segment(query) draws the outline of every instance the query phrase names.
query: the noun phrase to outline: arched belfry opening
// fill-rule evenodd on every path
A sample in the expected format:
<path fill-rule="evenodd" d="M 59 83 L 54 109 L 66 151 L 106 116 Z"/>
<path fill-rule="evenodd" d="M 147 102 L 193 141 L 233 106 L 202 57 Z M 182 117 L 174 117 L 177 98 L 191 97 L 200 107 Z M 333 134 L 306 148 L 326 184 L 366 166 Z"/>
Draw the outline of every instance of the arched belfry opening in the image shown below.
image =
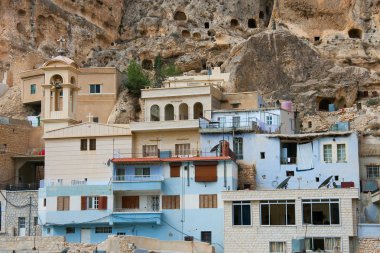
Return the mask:
<path fill-rule="evenodd" d="M 194 113 L 193 117 L 194 119 L 198 119 L 202 117 L 203 117 L 203 107 L 202 103 L 198 102 L 194 104 L 193 109 Z"/>
<path fill-rule="evenodd" d="M 174 106 L 171 104 L 167 104 L 165 107 L 165 121 L 174 120 Z"/>
<path fill-rule="evenodd" d="M 63 107 L 63 98 L 62 100 L 63 92 L 62 86 L 63 82 L 63 79 L 61 75 L 55 74 L 57 75 L 53 75 L 50 80 L 51 88 L 51 111 L 61 111 Z"/>
<path fill-rule="evenodd" d="M 180 103 L 179 110 L 179 119 L 182 120 L 188 120 L 188 105 L 186 103 L 182 103 L 181 105 Z"/>

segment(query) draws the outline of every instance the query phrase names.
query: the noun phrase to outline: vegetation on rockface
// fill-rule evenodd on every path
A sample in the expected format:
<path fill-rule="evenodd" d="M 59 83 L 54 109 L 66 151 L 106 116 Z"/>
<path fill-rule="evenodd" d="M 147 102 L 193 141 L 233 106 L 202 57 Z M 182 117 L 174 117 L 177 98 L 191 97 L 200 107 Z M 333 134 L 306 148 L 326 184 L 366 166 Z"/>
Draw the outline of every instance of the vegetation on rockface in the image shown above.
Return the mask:
<path fill-rule="evenodd" d="M 135 61 L 133 59 L 128 66 L 126 72 L 127 79 L 123 83 L 126 88 L 128 88 L 128 92 L 132 95 L 136 97 L 141 96 L 141 90 L 146 86 L 161 87 L 163 82 L 165 78 L 182 74 L 182 72 L 173 62 L 165 63 L 159 54 L 155 59 L 153 68 L 154 74 L 153 79 L 150 79 L 149 74 L 143 70 L 142 66 Z"/>
<path fill-rule="evenodd" d="M 154 65 L 153 70 L 154 68 L 154 87 L 161 87 L 164 79 L 168 77 L 175 76 L 182 74 L 182 73 L 181 69 L 177 67 L 174 63 L 174 62 L 165 63 L 160 55 L 159 55 L 155 57 Z"/>
<path fill-rule="evenodd" d="M 133 60 L 132 60 L 128 66 L 127 70 L 126 71 L 127 80 L 123 83 L 125 87 L 127 87 L 130 94 L 134 96 L 140 96 L 141 94 L 141 89 L 142 89 L 146 86 L 150 86 L 151 82 L 149 78 L 149 75 L 145 72 L 144 71 L 141 66 Z"/>

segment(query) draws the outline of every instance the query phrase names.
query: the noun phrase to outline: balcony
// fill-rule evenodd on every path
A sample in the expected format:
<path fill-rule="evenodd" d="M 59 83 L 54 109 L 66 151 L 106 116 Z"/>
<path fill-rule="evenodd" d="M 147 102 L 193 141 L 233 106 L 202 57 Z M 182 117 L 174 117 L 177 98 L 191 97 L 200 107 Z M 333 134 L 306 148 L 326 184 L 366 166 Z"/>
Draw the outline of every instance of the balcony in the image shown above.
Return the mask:
<path fill-rule="evenodd" d="M 156 190 L 161 191 L 162 183 L 164 179 L 162 175 L 115 175 L 112 179 L 113 190 L 116 191 L 147 191 Z"/>
<path fill-rule="evenodd" d="M 157 130 L 155 131 L 164 130 L 183 129 L 181 130 L 190 129 L 198 129 L 199 125 L 198 120 L 169 120 L 167 121 L 156 121 L 134 122 L 130 122 L 130 127 L 131 131 L 138 132 L 146 131 L 150 131 Z"/>
<path fill-rule="evenodd" d="M 248 132 L 261 133 L 279 133 L 280 129 L 278 125 L 270 125 L 260 121 L 257 117 L 245 120 L 225 121 L 221 122 L 217 121 L 211 121 L 204 119 L 200 119 L 199 122 L 200 133 L 226 133 L 236 131 Z"/>
<path fill-rule="evenodd" d="M 134 223 L 132 224 L 141 223 L 160 224 L 161 222 L 161 212 L 113 212 L 112 217 L 113 223 Z"/>

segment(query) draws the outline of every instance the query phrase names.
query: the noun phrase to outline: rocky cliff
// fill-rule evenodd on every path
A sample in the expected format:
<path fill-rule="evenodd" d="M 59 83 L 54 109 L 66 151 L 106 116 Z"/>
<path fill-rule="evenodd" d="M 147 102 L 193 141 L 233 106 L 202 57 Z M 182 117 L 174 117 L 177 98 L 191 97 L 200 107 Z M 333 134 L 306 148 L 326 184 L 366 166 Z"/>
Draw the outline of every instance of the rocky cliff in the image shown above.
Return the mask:
<path fill-rule="evenodd" d="M 23 117 L 29 110 L 21 105 L 18 72 L 34 68 L 56 54 L 58 46 L 57 39 L 61 36 L 65 36 L 68 55 L 81 66 L 115 66 L 124 70 L 133 57 L 147 70 L 151 70 L 155 56 L 159 54 L 167 61 L 173 61 L 184 71 L 201 71 L 208 65 L 221 66 L 226 71 L 230 71 L 232 78 L 227 90 L 233 91 L 258 90 L 268 97 L 291 99 L 298 103 L 302 111 L 311 113 L 317 109 L 323 99 L 330 99 L 343 107 L 352 105 L 356 101 L 358 90 L 379 90 L 380 31 L 376 28 L 380 25 L 380 0 L 256 0 L 252 1 L 196 0 L 40 0 L 22 1 L 9 0 L 0 2 L 0 80 L 3 80 L 0 92 L 5 94 L 0 97 L 0 114 Z"/>

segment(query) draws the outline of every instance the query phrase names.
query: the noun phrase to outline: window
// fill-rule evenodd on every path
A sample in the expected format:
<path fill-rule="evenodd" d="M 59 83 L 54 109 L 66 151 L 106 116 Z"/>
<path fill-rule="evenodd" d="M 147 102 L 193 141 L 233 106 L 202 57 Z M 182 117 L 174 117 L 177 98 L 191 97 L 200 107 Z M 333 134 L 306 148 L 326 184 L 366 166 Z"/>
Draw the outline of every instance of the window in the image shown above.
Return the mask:
<path fill-rule="evenodd" d="M 220 126 L 220 127 L 224 128 L 226 125 L 226 118 L 225 117 L 222 117 L 218 118 L 218 119 Z"/>
<path fill-rule="evenodd" d="M 135 168 L 135 175 L 138 176 L 142 177 L 146 176 L 144 177 L 149 177 L 150 175 L 150 168 Z"/>
<path fill-rule="evenodd" d="M 233 140 L 233 147 L 236 157 L 236 159 L 243 159 L 243 138 L 241 137 L 235 137 Z"/>
<path fill-rule="evenodd" d="M 90 145 L 89 150 L 96 150 L 96 139 L 90 139 L 89 142 L 90 140 Z"/>
<path fill-rule="evenodd" d="M 218 162 L 194 162 L 195 168 L 195 182 L 217 182 L 217 166 Z"/>
<path fill-rule="evenodd" d="M 328 163 L 332 163 L 332 145 L 330 144 L 325 144 L 327 145 L 323 145 L 323 154 L 324 162 Z"/>
<path fill-rule="evenodd" d="M 26 228 L 26 222 L 25 217 L 18 217 L 18 225 L 19 229 Z"/>
<path fill-rule="evenodd" d="M 233 211 L 232 209 L 233 215 L 233 225 L 251 225 L 251 205 L 250 201 L 233 201 L 232 205 Z"/>
<path fill-rule="evenodd" d="M 296 164 L 297 156 L 297 150 L 300 146 L 297 149 L 297 143 L 289 143 L 281 142 L 281 164 Z M 301 145 L 309 145 L 311 148 L 311 143 L 307 144 L 298 144 Z"/>
<path fill-rule="evenodd" d="M 38 224 L 38 217 L 34 217 L 34 226 L 37 226 Z"/>
<path fill-rule="evenodd" d="M 150 109 L 150 121 L 160 121 L 160 109 L 158 105 L 152 105 Z"/>
<path fill-rule="evenodd" d="M 58 197 L 57 198 L 57 211 L 68 211 L 70 208 L 70 197 L 68 196 L 60 196 Z"/>
<path fill-rule="evenodd" d="M 99 200 L 97 196 L 93 197 L 88 197 L 87 208 L 88 209 L 98 209 L 99 205 Z"/>
<path fill-rule="evenodd" d="M 99 117 L 93 117 L 93 120 L 91 120 L 95 123 L 98 123 L 99 121 Z"/>
<path fill-rule="evenodd" d="M 344 144 L 337 144 L 337 162 L 346 162 L 346 145 Z"/>
<path fill-rule="evenodd" d="M 307 251 L 320 251 L 333 253 L 331 252 L 341 252 L 341 242 L 340 238 L 336 237 L 330 237 L 322 238 L 324 237 L 317 238 L 319 237 L 316 237 L 312 238 L 306 238 L 305 243 L 305 247 Z"/>
<path fill-rule="evenodd" d="M 367 178 L 370 179 L 379 179 L 380 177 L 380 166 L 378 165 L 369 165 L 371 166 L 367 166 Z"/>
<path fill-rule="evenodd" d="M 270 200 L 268 201 L 261 201 L 260 203 L 261 221 L 261 225 L 295 225 L 295 200 Z"/>
<path fill-rule="evenodd" d="M 107 196 L 82 196 L 81 199 L 81 210 L 95 209 L 102 210 L 106 210 L 107 208 Z"/>
<path fill-rule="evenodd" d="M 112 227 L 96 227 L 95 229 L 95 233 L 112 233 Z"/>
<path fill-rule="evenodd" d="M 75 227 L 66 227 L 66 234 L 74 234 L 75 232 Z"/>
<path fill-rule="evenodd" d="M 122 235 L 126 235 L 126 233 L 124 232 L 117 232 L 118 237 L 119 236 Z"/>
<path fill-rule="evenodd" d="M 270 248 L 269 252 L 272 253 L 285 253 L 286 251 L 286 242 L 269 242 L 269 250 Z"/>
<path fill-rule="evenodd" d="M 7 150 L 7 144 L 0 144 L 0 154 L 5 154 Z"/>
<path fill-rule="evenodd" d="M 93 94 L 97 93 L 101 93 L 101 85 L 99 84 L 90 84 L 90 93 L 94 93 Z"/>
<path fill-rule="evenodd" d="M 260 157 L 261 159 L 265 159 L 265 152 L 260 152 Z"/>
<path fill-rule="evenodd" d="M 178 195 L 165 195 L 167 196 L 162 196 L 162 209 L 180 209 L 180 196 Z"/>
<path fill-rule="evenodd" d="M 87 150 L 87 139 L 81 139 L 80 142 L 80 150 L 82 151 Z"/>
<path fill-rule="evenodd" d="M 207 195 L 199 195 L 199 208 L 217 208 L 217 194 L 209 194 Z"/>
<path fill-rule="evenodd" d="M 159 156 L 158 155 L 158 146 L 156 145 L 143 145 L 143 157 Z"/>
<path fill-rule="evenodd" d="M 212 232 L 210 231 L 201 231 L 201 241 L 204 242 L 211 244 L 212 242 Z"/>
<path fill-rule="evenodd" d="M 43 207 L 46 207 L 46 198 L 44 198 L 43 201 Z"/>
<path fill-rule="evenodd" d="M 273 123 L 273 119 L 272 115 L 267 115 L 266 118 L 266 124 L 268 125 L 272 125 Z"/>
<path fill-rule="evenodd" d="M 181 164 L 179 163 L 171 163 L 170 166 L 170 177 L 180 177 L 180 168 Z"/>
<path fill-rule="evenodd" d="M 340 218 L 339 199 L 306 199 L 302 201 L 303 215 L 303 224 L 324 225 L 331 225 L 340 224 Z"/>
<path fill-rule="evenodd" d="M 36 84 L 31 84 L 30 87 L 30 94 L 36 94 Z"/>
<path fill-rule="evenodd" d="M 176 156 L 181 155 L 190 155 L 190 143 L 186 143 L 184 144 L 175 144 L 175 154 Z"/>

